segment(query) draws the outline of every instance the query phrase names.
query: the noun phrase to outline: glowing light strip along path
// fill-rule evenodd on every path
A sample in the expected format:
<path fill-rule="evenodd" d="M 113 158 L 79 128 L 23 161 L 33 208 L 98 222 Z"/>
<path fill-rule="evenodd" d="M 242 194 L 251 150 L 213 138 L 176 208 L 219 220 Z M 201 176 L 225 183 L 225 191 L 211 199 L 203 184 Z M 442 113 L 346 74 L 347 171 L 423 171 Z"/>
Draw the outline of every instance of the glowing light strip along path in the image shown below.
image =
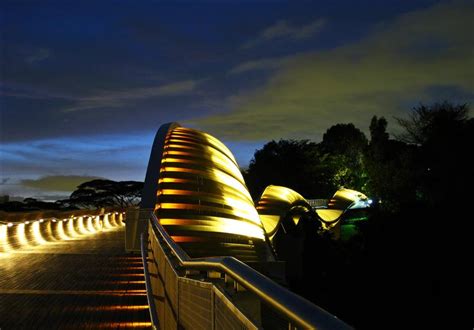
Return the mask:
<path fill-rule="evenodd" d="M 95 234 L 104 230 L 112 230 L 124 226 L 123 220 L 124 216 L 124 212 L 112 212 L 102 215 L 89 215 L 73 216 L 65 219 L 51 218 L 45 219 L 29 220 L 18 222 L 0 222 L 0 257 L 6 257 L 13 252 L 33 248 L 51 243 L 76 239 Z"/>

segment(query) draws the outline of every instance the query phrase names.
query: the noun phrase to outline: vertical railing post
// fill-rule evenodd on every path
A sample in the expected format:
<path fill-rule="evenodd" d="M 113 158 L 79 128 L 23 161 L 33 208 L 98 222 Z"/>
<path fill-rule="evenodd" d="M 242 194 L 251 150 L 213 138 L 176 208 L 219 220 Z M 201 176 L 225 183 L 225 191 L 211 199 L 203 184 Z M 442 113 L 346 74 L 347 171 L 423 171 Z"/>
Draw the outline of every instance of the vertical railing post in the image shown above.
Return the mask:
<path fill-rule="evenodd" d="M 212 319 L 211 326 L 211 330 L 214 330 L 215 328 L 216 315 L 215 310 L 215 295 L 214 290 L 211 289 L 211 301 L 210 305 L 211 311 L 211 321 Z"/>

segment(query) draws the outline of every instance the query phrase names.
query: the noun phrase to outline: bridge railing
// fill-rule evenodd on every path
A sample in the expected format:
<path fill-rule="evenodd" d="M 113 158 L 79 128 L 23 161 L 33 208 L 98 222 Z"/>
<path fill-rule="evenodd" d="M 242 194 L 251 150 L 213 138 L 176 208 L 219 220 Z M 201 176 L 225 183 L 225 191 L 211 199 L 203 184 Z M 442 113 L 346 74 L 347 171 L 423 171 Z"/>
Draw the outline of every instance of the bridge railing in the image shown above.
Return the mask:
<path fill-rule="evenodd" d="M 327 199 L 307 199 L 308 204 L 313 208 L 323 208 L 327 207 L 327 205 L 329 200 Z"/>
<path fill-rule="evenodd" d="M 152 213 L 147 231 L 142 236 L 142 254 L 145 266 L 145 274 L 150 308 L 151 318 L 156 328 L 175 329 L 179 327 L 190 328 L 217 329 L 235 329 L 279 328 L 283 329 L 306 328 L 331 329 L 351 329 L 348 325 L 324 310 L 279 285 L 247 265 L 232 257 L 216 257 L 192 259 L 171 238 L 159 223 L 157 217 Z"/>

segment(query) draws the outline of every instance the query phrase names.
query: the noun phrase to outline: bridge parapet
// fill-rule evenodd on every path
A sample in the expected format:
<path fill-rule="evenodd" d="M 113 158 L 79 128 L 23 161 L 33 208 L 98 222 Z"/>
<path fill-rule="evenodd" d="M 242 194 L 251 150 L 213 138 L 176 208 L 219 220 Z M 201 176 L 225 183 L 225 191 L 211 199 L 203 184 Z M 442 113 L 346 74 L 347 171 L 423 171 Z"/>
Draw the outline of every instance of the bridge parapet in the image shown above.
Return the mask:
<path fill-rule="evenodd" d="M 154 210 L 151 208 L 141 208 L 136 207 L 127 209 L 125 216 L 126 220 L 125 237 L 125 250 L 128 252 L 141 252 L 140 236 L 146 229 L 150 215 Z"/>
<path fill-rule="evenodd" d="M 142 254 L 145 266 L 145 273 L 151 318 L 156 328 L 204 328 L 208 329 L 225 328 L 235 329 L 240 328 L 252 329 L 261 328 L 287 328 L 351 329 L 348 325 L 329 313 L 279 285 L 242 262 L 232 257 L 216 257 L 191 259 L 172 239 L 158 221 L 153 213 L 148 226 L 148 232 L 142 235 Z"/>
<path fill-rule="evenodd" d="M 270 245 L 271 234 L 262 222 L 233 155 L 223 143 L 207 133 L 193 129 L 180 127 L 178 123 L 170 123 L 161 126 L 156 135 L 150 156 L 142 197 L 141 212 L 133 212 L 134 226 L 127 215 L 127 225 L 131 240 L 136 242 L 139 227 L 143 226 L 144 215 L 149 214 L 146 230 L 141 237 L 141 247 L 151 320 L 156 328 L 172 329 L 185 328 L 216 329 L 294 328 L 349 329 L 347 325 L 332 315 L 301 297 L 289 291 L 255 269 L 262 269 L 268 271 L 278 263 Z M 289 204 L 294 211 L 301 207 L 308 212 L 312 211 L 311 207 L 297 192 L 292 192 L 293 199 Z M 277 191 L 290 191 L 286 188 Z M 275 274 L 270 270 L 273 279 Z"/>

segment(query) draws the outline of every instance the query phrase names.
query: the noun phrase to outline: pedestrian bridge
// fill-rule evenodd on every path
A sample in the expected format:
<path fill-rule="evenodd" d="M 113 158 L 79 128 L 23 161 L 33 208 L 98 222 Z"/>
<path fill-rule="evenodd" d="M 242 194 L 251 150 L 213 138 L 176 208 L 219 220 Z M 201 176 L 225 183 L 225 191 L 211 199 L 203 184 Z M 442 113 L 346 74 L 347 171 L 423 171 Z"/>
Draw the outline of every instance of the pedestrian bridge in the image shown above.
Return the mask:
<path fill-rule="evenodd" d="M 205 133 L 170 123 L 162 126 L 156 135 L 148 166 L 140 209 L 128 209 L 124 220 L 122 211 L 109 212 L 103 209 L 96 214 L 73 215 L 66 219 L 55 218 L 12 222 L 2 220 L 0 232 L 1 252 L 0 269 L 4 275 L 0 280 L 0 328 L 117 328 L 140 327 L 162 329 L 289 329 L 300 328 L 345 329 L 351 328 L 338 318 L 285 288 L 284 264 L 278 258 L 272 245 L 272 238 L 281 222 L 290 215 L 294 220 L 313 211 L 303 199 L 287 190 L 283 195 L 268 194 L 258 203 L 260 215 L 251 198 L 233 155 L 219 140 Z M 332 227 L 339 219 L 333 216 L 330 221 Z M 326 221 L 315 216 L 313 221 Z M 266 224 L 260 219 L 266 214 Z"/>
<path fill-rule="evenodd" d="M 273 249 L 271 239 L 251 198 L 236 161 L 225 145 L 209 134 L 170 123 L 162 126 L 156 135 L 148 166 L 140 211 L 137 215 L 137 236 L 140 232 L 141 250 L 145 263 L 145 277 L 152 324 L 161 328 L 240 329 L 244 328 L 253 329 L 261 328 L 276 329 L 300 328 L 343 329 L 348 327 L 345 323 L 279 284 L 284 282 L 284 270 Z"/>

